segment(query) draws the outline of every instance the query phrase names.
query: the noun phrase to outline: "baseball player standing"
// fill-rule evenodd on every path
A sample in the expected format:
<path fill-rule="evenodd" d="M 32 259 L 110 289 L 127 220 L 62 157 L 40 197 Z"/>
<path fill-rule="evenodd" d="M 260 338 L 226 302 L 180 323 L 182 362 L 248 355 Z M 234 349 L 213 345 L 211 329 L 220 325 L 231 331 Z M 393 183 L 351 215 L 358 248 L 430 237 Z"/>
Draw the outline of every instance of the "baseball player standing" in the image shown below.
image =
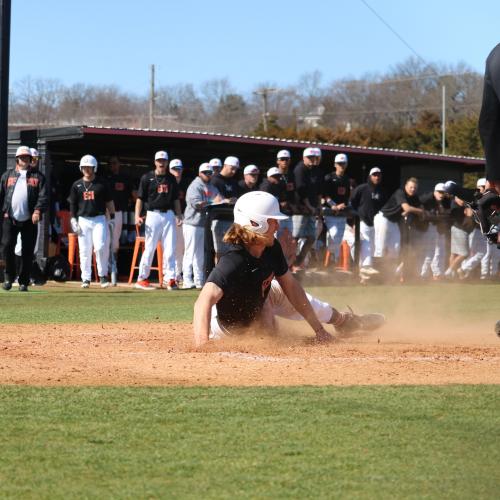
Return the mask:
<path fill-rule="evenodd" d="M 234 205 L 239 195 L 239 187 L 235 176 L 239 168 L 239 159 L 233 156 L 229 156 L 225 159 L 220 173 L 212 175 L 211 183 L 217 188 L 223 198 L 228 199 L 228 203 Z M 232 224 L 232 217 L 221 216 L 220 218 L 212 221 L 212 228 L 214 243 L 215 254 L 216 261 L 229 247 L 223 242 L 223 238 L 227 230 Z"/>
<path fill-rule="evenodd" d="M 378 274 L 377 270 L 373 268 L 374 244 L 375 235 L 374 224 L 374 217 L 386 202 L 387 198 L 384 190 L 381 185 L 382 177 L 382 170 L 378 167 L 374 167 L 370 170 L 367 182 L 356 187 L 353 192 L 351 198 L 351 205 L 358 213 L 360 220 L 360 275 L 367 277 Z"/>
<path fill-rule="evenodd" d="M 30 148 L 25 146 L 20 146 L 16 152 L 16 169 L 5 171 L 0 180 L 0 214 L 3 218 L 2 245 L 6 264 L 5 277 L 3 289 L 7 291 L 12 288 L 12 283 L 16 275 L 16 267 L 15 250 L 18 234 L 21 234 L 22 252 L 21 266 L 19 273 L 19 291 L 28 291 L 33 258 L 33 253 L 37 235 L 37 226 L 48 205 L 45 177 L 37 169 L 33 170 L 30 167 L 32 160 Z"/>
<path fill-rule="evenodd" d="M 327 174 L 324 178 L 324 182 L 322 186 L 323 212 L 325 223 L 327 230 L 327 247 L 335 261 L 338 261 L 340 254 L 340 248 L 345 231 L 346 221 L 345 215 L 346 209 L 349 203 L 350 193 L 350 183 L 348 178 L 345 174 L 347 169 L 348 161 L 347 155 L 340 153 L 335 156 L 334 165 L 335 171 Z"/>
<path fill-rule="evenodd" d="M 350 312 L 340 312 L 326 303 L 307 294 L 289 271 L 288 265 L 279 243 L 274 236 L 281 221 L 288 217 L 280 212 L 278 200 L 269 193 L 255 191 L 243 195 L 236 203 L 234 209 L 234 223 L 224 237 L 231 249 L 223 255 L 209 276 L 195 304 L 193 321 L 195 346 L 199 347 L 208 342 L 209 338 L 216 339 L 256 326 L 275 332 L 275 315 L 295 320 L 305 320 L 312 328 L 318 341 L 327 342 L 333 339 L 321 323 L 334 325 L 338 332 L 348 334 L 358 330 L 379 328 L 385 320 L 382 315 L 357 316 Z"/>
<path fill-rule="evenodd" d="M 178 194 L 180 205 L 181 213 L 184 213 L 186 206 L 186 192 L 190 182 L 183 176 L 184 167 L 182 161 L 179 159 L 172 159 L 169 163 L 169 171 L 176 179 L 178 187 Z M 185 248 L 185 243 L 183 233 L 183 229 L 182 225 L 176 225 L 176 238 L 175 261 L 176 276 L 175 278 L 178 285 L 183 280 L 183 259 Z"/>
<path fill-rule="evenodd" d="M 178 185 L 174 176 L 168 172 L 168 154 L 164 151 L 158 151 L 155 155 L 155 169 L 143 175 L 140 180 L 135 210 L 135 218 L 138 225 L 145 223 L 145 249 L 142 255 L 139 270 L 138 280 L 134 286 L 139 289 L 148 290 L 154 289 L 148 281 L 151 265 L 158 242 L 163 247 L 163 268 L 164 284 L 168 290 L 174 290 L 178 288 L 175 277 L 175 267 L 176 225 L 182 225 L 182 216 L 178 194 Z M 144 204 L 148 205 L 145 219 L 142 215 Z"/>
<path fill-rule="evenodd" d="M 320 194 L 323 181 L 323 177 L 319 168 L 321 160 L 321 149 L 314 147 L 310 147 L 303 150 L 303 160 L 298 163 L 294 169 L 294 176 L 299 206 L 298 212 L 302 215 L 293 215 L 293 237 L 299 247 L 301 245 L 300 251 L 294 263 L 294 271 L 302 270 L 304 261 L 315 242 L 316 238 L 316 219 L 320 214 Z"/>
<path fill-rule="evenodd" d="M 183 226 L 185 245 L 185 249 L 183 263 L 183 288 L 201 288 L 204 282 L 204 241 L 206 216 L 206 207 L 215 203 L 220 203 L 224 201 L 216 187 L 210 183 L 213 172 L 212 167 L 207 163 L 202 163 L 199 168 L 199 176 L 192 181 L 187 190 L 186 197 L 186 206 Z"/>
<path fill-rule="evenodd" d="M 115 214 L 113 232 L 112 250 L 115 255 L 115 262 L 117 262 L 117 258 L 122 230 L 123 224 L 123 214 L 127 213 L 130 199 L 131 197 L 135 198 L 136 194 L 128 177 L 121 172 L 121 164 L 118 156 L 111 156 L 109 159 L 109 171 L 107 178 L 111 191 L 115 209 Z"/>
<path fill-rule="evenodd" d="M 249 165 L 244 168 L 243 175 L 244 173 L 244 178 L 238 182 L 239 190 L 239 196 L 248 192 L 255 191 L 258 189 L 258 181 L 260 172 L 259 168 L 255 165 Z"/>
<path fill-rule="evenodd" d="M 108 223 L 106 219 L 106 211 L 108 211 L 110 219 L 114 219 L 115 209 L 109 184 L 102 178 L 96 176 L 98 165 L 96 158 L 91 155 L 86 155 L 81 158 L 79 167 L 83 175 L 81 179 L 74 182 L 71 188 L 69 197 L 71 218 L 71 225 L 74 232 L 78 234 L 78 240 L 81 272 L 82 288 L 89 288 L 91 279 L 92 250 L 96 256 L 97 270 L 102 288 L 106 288 L 111 285 L 107 277 L 108 273 L 109 257 Z"/>

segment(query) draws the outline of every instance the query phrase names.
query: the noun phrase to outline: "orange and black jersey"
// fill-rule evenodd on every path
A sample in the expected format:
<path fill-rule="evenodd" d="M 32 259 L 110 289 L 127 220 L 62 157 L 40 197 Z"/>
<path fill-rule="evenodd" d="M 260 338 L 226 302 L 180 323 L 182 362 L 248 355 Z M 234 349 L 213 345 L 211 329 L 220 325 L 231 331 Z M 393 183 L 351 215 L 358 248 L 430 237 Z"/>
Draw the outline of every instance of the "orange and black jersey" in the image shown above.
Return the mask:
<path fill-rule="evenodd" d="M 84 181 L 82 178 L 74 182 L 71 188 L 69 198 L 71 217 L 81 216 L 86 217 L 93 217 L 106 214 L 106 203 L 112 201 L 112 193 L 108 183 L 104 178 L 96 177 L 91 181 Z"/>
<path fill-rule="evenodd" d="M 274 246 L 266 248 L 260 258 L 253 257 L 243 246 L 233 245 L 221 258 L 206 281 L 214 283 L 223 290 L 224 295 L 216 305 L 218 318 L 221 325 L 226 328 L 248 326 L 258 318 L 270 289 L 272 278 L 283 276 L 288 270 L 288 265 L 279 242 L 274 239 Z"/>
<path fill-rule="evenodd" d="M 138 192 L 138 198 L 147 204 L 147 210 L 158 210 L 163 211 L 174 210 L 174 202 L 179 199 L 179 188 L 176 180 L 174 176 L 168 172 L 164 175 L 157 175 L 153 170 L 141 176 Z"/>
<path fill-rule="evenodd" d="M 340 177 L 334 172 L 325 175 L 321 193 L 323 197 L 329 197 L 337 204 L 343 204 L 348 205 L 350 196 L 351 189 L 349 180 L 347 176 Z"/>

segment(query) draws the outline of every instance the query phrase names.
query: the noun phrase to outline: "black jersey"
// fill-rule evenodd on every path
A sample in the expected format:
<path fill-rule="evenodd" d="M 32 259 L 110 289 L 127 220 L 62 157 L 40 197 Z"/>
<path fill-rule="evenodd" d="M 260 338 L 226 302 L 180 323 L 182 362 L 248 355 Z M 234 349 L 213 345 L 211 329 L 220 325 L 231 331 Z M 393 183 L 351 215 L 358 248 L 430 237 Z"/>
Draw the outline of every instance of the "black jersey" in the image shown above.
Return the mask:
<path fill-rule="evenodd" d="M 321 169 L 318 166 L 310 168 L 306 167 L 302 160 L 295 166 L 294 171 L 295 185 L 298 195 L 300 203 L 303 203 L 303 200 L 308 199 L 312 207 L 319 207 L 319 197 L 324 176 Z"/>
<path fill-rule="evenodd" d="M 239 197 L 239 190 L 238 181 L 233 177 L 226 177 L 218 173 L 212 177 L 211 182 L 219 191 L 224 198 L 235 198 Z"/>
<path fill-rule="evenodd" d="M 72 217 L 82 216 L 85 217 L 93 217 L 106 214 L 106 203 L 112 201 L 112 194 L 109 185 L 105 179 L 96 176 L 92 181 L 84 181 L 82 178 L 74 182 L 70 191 L 70 209 Z"/>
<path fill-rule="evenodd" d="M 335 204 L 348 204 L 350 196 L 351 189 L 349 180 L 347 176 L 340 177 L 334 172 L 325 175 L 323 184 L 321 190 L 321 194 L 325 197 L 331 198 Z"/>
<path fill-rule="evenodd" d="M 278 183 L 271 183 L 267 178 L 263 180 L 259 187 L 259 190 L 270 193 L 277 198 L 280 203 L 283 203 L 280 208 L 281 212 L 291 216 L 292 212 L 288 204 L 289 202 L 288 198 L 287 185 L 286 181 L 283 176 L 281 176 Z M 292 204 L 295 200 L 291 202 Z"/>
<path fill-rule="evenodd" d="M 120 211 L 128 211 L 129 200 L 131 195 L 132 187 L 129 179 L 125 175 L 121 174 L 111 174 L 107 179 L 111 190 L 113 201 L 115 206 L 115 210 Z"/>
<path fill-rule="evenodd" d="M 248 326 L 257 319 L 269 292 L 272 278 L 283 276 L 288 270 L 288 265 L 279 242 L 275 240 L 273 246 L 266 248 L 260 258 L 255 258 L 242 246 L 233 245 L 221 258 L 206 281 L 214 283 L 223 290 L 224 294 L 216 306 L 219 321 L 224 328 Z"/>
<path fill-rule="evenodd" d="M 384 216 L 392 222 L 398 222 L 401 220 L 402 210 L 402 204 L 405 203 L 409 204 L 411 206 L 418 208 L 422 205 L 417 195 L 411 196 L 408 195 L 405 190 L 400 188 L 394 192 L 387 202 L 382 208 L 381 211 Z"/>
<path fill-rule="evenodd" d="M 356 210 L 361 220 L 369 226 L 373 226 L 374 217 L 384 205 L 387 200 L 387 197 L 384 189 L 380 185 L 369 182 L 357 186 L 352 193 L 351 202 L 352 207 Z"/>
<path fill-rule="evenodd" d="M 429 222 L 435 226 L 440 234 L 445 234 L 451 225 L 451 202 L 449 198 L 444 197 L 442 201 L 438 201 L 434 196 L 433 191 L 420 196 L 420 200 L 425 211 L 428 212 L 430 217 Z"/>
<path fill-rule="evenodd" d="M 174 201 L 178 199 L 178 185 L 174 176 L 168 172 L 164 175 L 157 175 L 153 170 L 141 176 L 138 192 L 138 198 L 147 204 L 147 210 L 162 210 L 160 211 L 174 210 Z"/>
<path fill-rule="evenodd" d="M 258 184 L 257 184 L 252 188 L 248 187 L 247 183 L 246 185 L 244 178 L 238 182 L 238 190 L 239 196 L 241 196 L 249 192 L 257 191 L 258 189 Z"/>

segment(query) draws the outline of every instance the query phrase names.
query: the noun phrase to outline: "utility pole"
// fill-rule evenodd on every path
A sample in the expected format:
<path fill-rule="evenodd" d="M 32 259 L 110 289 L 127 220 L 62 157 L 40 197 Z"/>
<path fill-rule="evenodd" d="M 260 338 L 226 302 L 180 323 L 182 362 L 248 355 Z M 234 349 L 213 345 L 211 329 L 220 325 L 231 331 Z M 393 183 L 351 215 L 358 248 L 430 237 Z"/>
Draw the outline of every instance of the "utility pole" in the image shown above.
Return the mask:
<path fill-rule="evenodd" d="M 446 87 L 443 83 L 442 88 L 442 142 L 442 154 L 445 155 L 446 153 Z"/>
<path fill-rule="evenodd" d="M 8 119 L 9 95 L 9 65 L 10 43 L 11 7 L 11 0 L 0 0 L 0 173 L 6 170 L 7 164 Z"/>
<path fill-rule="evenodd" d="M 264 131 L 267 135 L 268 131 L 268 119 L 269 115 L 268 110 L 268 103 L 267 99 L 269 93 L 277 92 L 277 89 L 273 88 L 262 88 L 253 92 L 255 95 L 259 95 L 262 97 L 263 105 L 263 116 L 262 114 Z"/>
<path fill-rule="evenodd" d="M 155 65 L 153 64 L 151 65 L 150 88 L 149 111 L 149 129 L 152 129 L 154 125 L 154 115 L 155 93 Z"/>

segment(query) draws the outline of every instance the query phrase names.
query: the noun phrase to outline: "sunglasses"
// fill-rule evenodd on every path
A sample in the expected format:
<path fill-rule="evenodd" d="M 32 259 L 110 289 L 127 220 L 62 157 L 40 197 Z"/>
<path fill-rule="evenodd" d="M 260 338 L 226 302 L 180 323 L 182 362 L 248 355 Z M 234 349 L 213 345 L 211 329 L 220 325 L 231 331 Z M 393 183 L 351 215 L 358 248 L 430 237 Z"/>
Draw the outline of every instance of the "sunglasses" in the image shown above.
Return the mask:
<path fill-rule="evenodd" d="M 371 176 L 373 176 L 377 177 L 381 176 L 381 173 L 376 172 L 376 173 L 371 174 Z"/>
<path fill-rule="evenodd" d="M 278 161 L 290 161 L 290 158 L 284 157 L 282 158 L 278 158 Z"/>
<path fill-rule="evenodd" d="M 214 173 L 211 171 L 202 171 L 204 172 L 200 172 L 203 174 L 209 176 L 210 176 Z"/>

